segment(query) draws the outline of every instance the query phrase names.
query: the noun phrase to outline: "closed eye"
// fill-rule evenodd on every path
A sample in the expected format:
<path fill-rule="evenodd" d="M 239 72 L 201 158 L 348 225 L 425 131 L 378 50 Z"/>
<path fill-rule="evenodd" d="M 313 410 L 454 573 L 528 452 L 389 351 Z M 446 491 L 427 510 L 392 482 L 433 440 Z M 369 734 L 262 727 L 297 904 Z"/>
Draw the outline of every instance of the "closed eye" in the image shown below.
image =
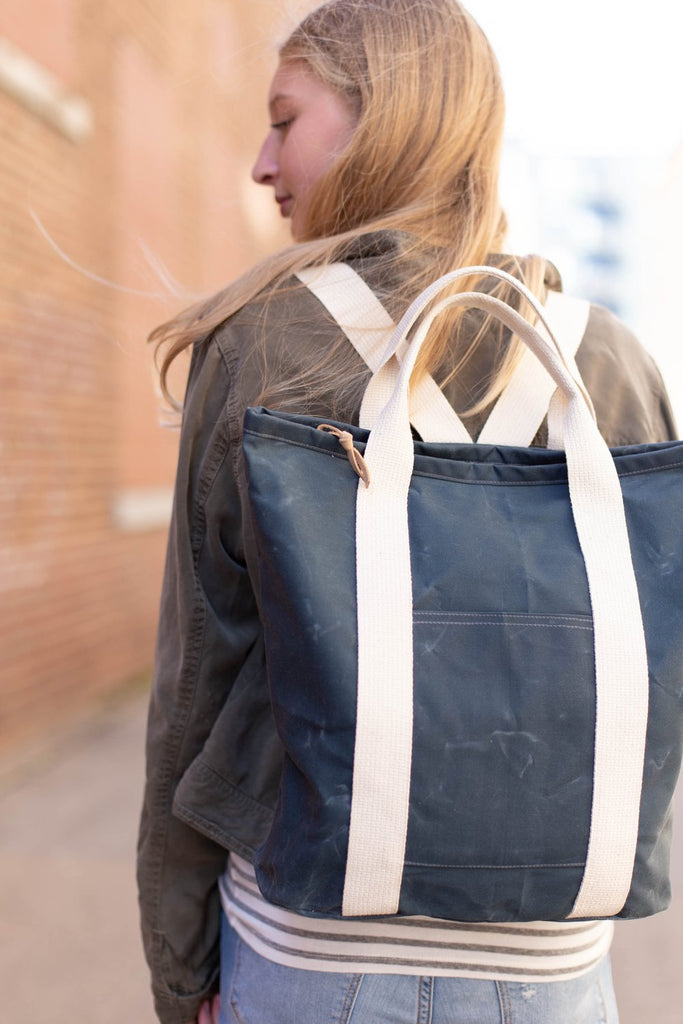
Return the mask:
<path fill-rule="evenodd" d="M 289 118 L 278 122 L 272 123 L 270 127 L 274 130 L 284 130 L 292 124 L 293 118 Z"/>

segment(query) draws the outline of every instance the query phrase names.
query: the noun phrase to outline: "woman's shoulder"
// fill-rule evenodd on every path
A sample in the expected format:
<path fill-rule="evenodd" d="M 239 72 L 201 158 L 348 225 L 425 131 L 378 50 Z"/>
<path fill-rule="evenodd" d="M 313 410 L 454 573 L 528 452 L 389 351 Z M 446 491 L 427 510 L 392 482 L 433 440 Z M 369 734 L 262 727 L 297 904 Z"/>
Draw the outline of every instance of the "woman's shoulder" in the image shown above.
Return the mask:
<path fill-rule="evenodd" d="M 236 400 L 241 407 L 252 403 L 269 386 L 279 387 L 285 381 L 299 404 L 313 394 L 317 410 L 305 409 L 314 414 L 329 415 L 336 404 L 334 392 L 337 383 L 350 383 L 350 393 L 355 393 L 359 379 L 367 376 L 367 368 L 336 321 L 318 297 L 294 274 L 277 283 L 269 285 L 216 328 L 210 340 L 225 363 L 232 385 L 238 392 Z M 395 282 L 390 278 L 396 240 L 388 233 L 377 233 L 353 241 L 335 260 L 351 267 L 380 300 L 386 303 L 394 290 Z M 335 412 L 349 419 L 354 413 L 355 400 L 344 402 Z"/>
<path fill-rule="evenodd" d="M 225 363 L 232 388 L 240 405 L 252 404 L 267 385 L 309 377 L 341 344 L 343 360 L 356 359 L 355 351 L 348 349 L 342 331 L 315 295 L 298 278 L 291 276 L 257 296 L 218 327 L 211 340 Z"/>
<path fill-rule="evenodd" d="M 585 334 L 577 354 L 577 364 L 593 400 L 599 427 L 610 444 L 617 445 L 652 442 L 673 439 L 676 431 L 671 407 L 660 372 L 655 362 L 632 331 L 612 312 L 603 306 L 592 303 Z"/>

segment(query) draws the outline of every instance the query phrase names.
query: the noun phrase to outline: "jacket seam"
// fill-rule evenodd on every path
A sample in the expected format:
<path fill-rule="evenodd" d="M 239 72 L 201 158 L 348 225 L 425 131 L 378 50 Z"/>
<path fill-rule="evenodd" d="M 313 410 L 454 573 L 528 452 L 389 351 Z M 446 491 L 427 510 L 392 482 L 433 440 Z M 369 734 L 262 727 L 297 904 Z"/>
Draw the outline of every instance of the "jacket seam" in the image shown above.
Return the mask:
<path fill-rule="evenodd" d="M 197 482 L 197 489 L 191 505 L 193 522 L 190 531 L 190 549 L 192 553 L 194 592 L 187 648 L 179 679 L 177 713 L 171 726 L 166 758 L 160 768 L 159 802 L 172 810 L 175 789 L 174 782 L 178 777 L 179 761 L 197 691 L 197 676 L 205 639 L 206 617 L 205 603 L 199 577 L 199 557 L 206 538 L 207 522 L 205 505 L 230 446 L 229 440 L 222 430 L 213 441 L 203 469 Z M 163 824 L 152 841 L 155 855 L 150 866 L 155 892 L 153 920 L 158 924 L 161 920 L 162 904 L 162 879 L 168 844 L 169 818 L 165 814 L 162 818 Z M 169 984 L 164 966 L 159 962 L 159 976 L 164 982 L 165 989 L 154 989 L 169 1001 L 194 998 L 208 990 L 213 982 L 193 995 L 178 992 Z M 161 928 L 155 928 L 156 933 L 161 936 L 165 934 Z"/>

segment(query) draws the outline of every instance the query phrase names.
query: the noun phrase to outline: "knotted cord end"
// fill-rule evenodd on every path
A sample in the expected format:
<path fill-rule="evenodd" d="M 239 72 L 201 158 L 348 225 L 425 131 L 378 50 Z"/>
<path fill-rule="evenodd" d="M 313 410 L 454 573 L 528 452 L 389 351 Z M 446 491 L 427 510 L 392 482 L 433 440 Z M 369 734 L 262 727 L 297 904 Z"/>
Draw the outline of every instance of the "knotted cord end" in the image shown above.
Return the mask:
<path fill-rule="evenodd" d="M 347 454 L 350 463 L 355 472 L 363 481 L 367 488 L 370 483 L 370 476 L 367 464 L 361 453 L 354 447 L 352 434 L 348 431 L 344 431 L 329 424 L 320 424 L 317 429 L 331 434 L 336 437 Z"/>

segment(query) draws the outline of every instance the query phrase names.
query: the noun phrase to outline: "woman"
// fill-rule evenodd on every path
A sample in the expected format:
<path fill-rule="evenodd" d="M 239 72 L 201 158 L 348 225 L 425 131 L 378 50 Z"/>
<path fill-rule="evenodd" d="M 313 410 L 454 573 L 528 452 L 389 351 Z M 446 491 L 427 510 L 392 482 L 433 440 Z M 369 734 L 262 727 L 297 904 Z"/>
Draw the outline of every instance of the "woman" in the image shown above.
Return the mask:
<path fill-rule="evenodd" d="M 592 923 L 475 928 L 435 922 L 418 949 L 409 942 L 400 919 L 387 920 L 381 948 L 348 933 L 342 921 L 311 927 L 309 919 L 275 911 L 256 892 L 249 863 L 269 832 L 283 757 L 270 712 L 256 582 L 254 544 L 243 509 L 245 488 L 240 432 L 245 406 L 260 403 L 355 423 L 370 372 L 317 300 L 291 276 L 306 266 L 344 260 L 365 279 L 396 319 L 427 283 L 455 267 L 492 262 L 519 275 L 540 297 L 560 283 L 554 268 L 538 257 L 519 259 L 501 255 L 506 230 L 497 190 L 504 106 L 497 64 L 484 35 L 456 0 L 331 0 L 303 20 L 282 48 L 269 96 L 271 125 L 253 171 L 255 180 L 271 189 L 297 243 L 153 333 L 163 350 L 162 385 L 172 358 L 191 344 L 192 360 L 184 411 L 174 513 L 164 583 L 148 737 L 148 776 L 140 838 L 139 877 L 143 932 L 159 1017 L 164 1024 L 218 1020 L 218 972 L 223 991 L 220 1021 L 268 1024 L 328 1021 L 429 1021 L 456 1024 L 617 1021 L 607 956 L 612 924 Z M 674 436 L 671 414 L 658 372 L 632 336 L 605 309 L 593 308 L 577 360 L 595 406 L 600 429 L 611 445 L 661 440 Z M 518 356 L 507 335 L 477 313 L 453 313 L 434 330 L 419 370 L 432 373 L 475 437 Z M 516 303 L 507 286 L 488 281 L 486 288 Z"/>

